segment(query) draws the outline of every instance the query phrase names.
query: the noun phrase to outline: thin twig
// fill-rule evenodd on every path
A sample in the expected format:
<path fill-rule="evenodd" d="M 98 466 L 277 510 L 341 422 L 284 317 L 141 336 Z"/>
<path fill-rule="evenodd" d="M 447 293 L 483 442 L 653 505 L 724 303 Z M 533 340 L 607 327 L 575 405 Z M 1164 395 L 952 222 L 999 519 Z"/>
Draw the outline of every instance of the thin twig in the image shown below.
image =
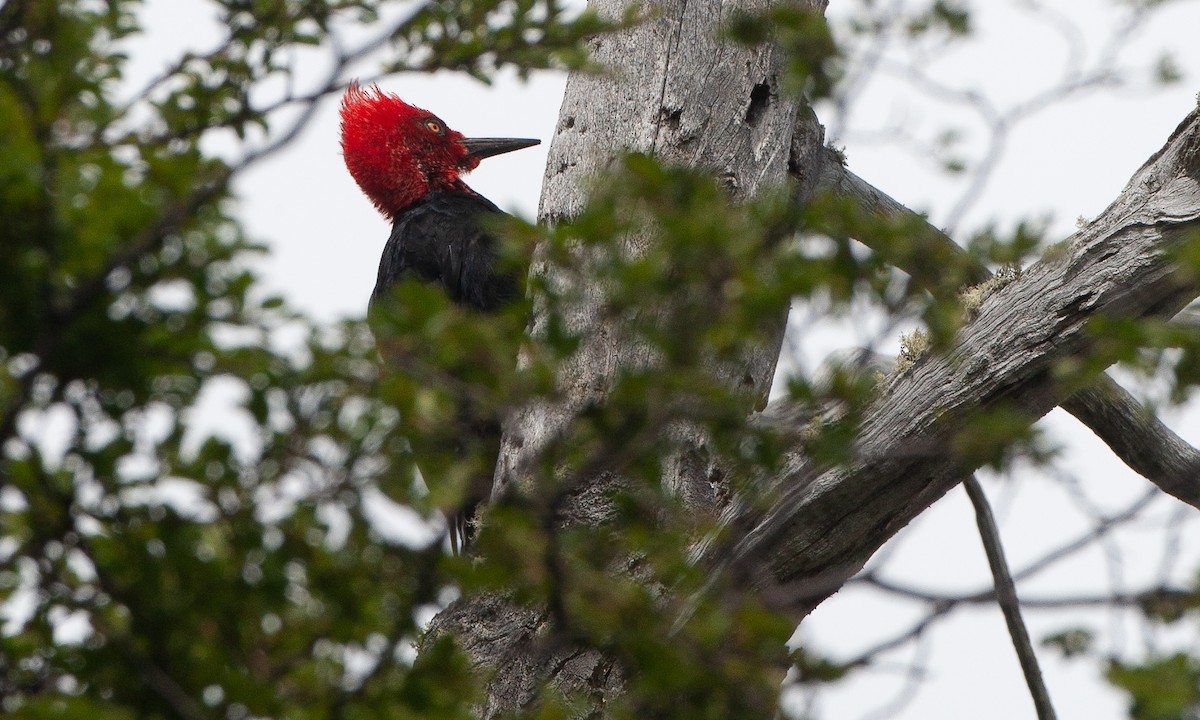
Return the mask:
<path fill-rule="evenodd" d="M 848 667 L 853 668 L 864 667 L 872 663 L 877 655 L 902 646 L 915 639 L 919 639 L 938 619 L 950 613 L 955 607 L 957 603 L 953 600 L 943 602 L 935 602 L 926 615 L 904 631 L 889 639 L 879 643 L 863 652 L 844 664 Z"/>
<path fill-rule="evenodd" d="M 963 484 L 974 507 L 980 535 L 994 580 L 998 604 L 1003 614 L 1036 709 L 1039 720 L 1055 720 L 1056 716 L 1026 627 L 1022 618 L 1014 583 L 1007 565 L 1001 540 L 991 509 L 981 485 L 973 475 L 964 479 Z"/>
<path fill-rule="evenodd" d="M 904 683 L 894 697 L 882 706 L 861 717 L 861 720 L 881 720 L 895 717 L 899 714 L 914 701 L 920 688 L 920 684 L 925 678 L 928 672 L 927 663 L 928 659 L 931 654 L 931 646 L 928 635 L 918 634 L 915 638 L 917 642 L 913 658 L 905 672 Z"/>

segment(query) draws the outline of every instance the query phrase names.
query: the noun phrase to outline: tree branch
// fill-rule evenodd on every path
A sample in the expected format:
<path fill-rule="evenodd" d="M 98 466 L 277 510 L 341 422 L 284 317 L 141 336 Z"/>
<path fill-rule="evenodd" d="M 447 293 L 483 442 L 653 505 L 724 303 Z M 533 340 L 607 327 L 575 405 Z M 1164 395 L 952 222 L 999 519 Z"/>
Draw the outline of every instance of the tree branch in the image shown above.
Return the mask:
<path fill-rule="evenodd" d="M 1001 407 L 1022 413 L 1032 422 L 1063 401 L 1065 391 L 1054 373 L 1057 361 L 1087 353 L 1093 341 L 1086 327 L 1094 316 L 1171 317 L 1200 292 L 1195 279 L 1181 275 L 1164 252 L 1200 224 L 1200 116 L 1192 112 L 1164 145 L 1134 176 L 1120 197 L 1094 222 L 1074 236 L 1070 249 L 1034 264 L 1020 277 L 984 301 L 975 320 L 960 331 L 956 346 L 944 355 L 925 357 L 891 384 L 864 418 L 852 463 L 832 469 L 801 457 L 793 458 L 778 476 L 765 479 L 764 492 L 780 494 L 773 507 L 757 516 L 726 518 L 746 530 L 732 551 L 711 560 L 757 586 L 768 598 L 783 600 L 802 616 L 839 586 L 885 541 L 974 469 L 951 450 L 957 432 L 985 410 Z"/>
<path fill-rule="evenodd" d="M 1063 402 L 1062 407 L 1095 433 L 1127 466 L 1179 500 L 1200 509 L 1200 452 L 1177 435 L 1108 375 L 1103 373 L 1088 386 Z M 938 263 L 919 262 L 930 257 L 952 260 L 952 266 L 966 283 L 981 283 L 991 277 L 989 270 L 948 236 L 919 215 L 848 170 L 837 153 L 826 148 L 821 169 L 819 189 L 853 201 L 866 213 L 891 220 L 909 223 L 924 230 L 912 236 L 913 252 L 906 257 L 914 261 L 902 267 L 922 288 L 935 292 L 945 285 L 945 268 Z M 869 247 L 877 246 L 880 239 L 862 231 L 856 239 Z M 1195 323 L 1192 315 L 1181 315 L 1176 322 Z"/>
<path fill-rule="evenodd" d="M 1102 375 L 1100 379 L 1067 399 L 1061 406 L 1097 435 L 1128 467 L 1152 482 L 1163 491 L 1196 508 L 1200 508 L 1200 452 L 1180 437 L 1107 375 Z"/>

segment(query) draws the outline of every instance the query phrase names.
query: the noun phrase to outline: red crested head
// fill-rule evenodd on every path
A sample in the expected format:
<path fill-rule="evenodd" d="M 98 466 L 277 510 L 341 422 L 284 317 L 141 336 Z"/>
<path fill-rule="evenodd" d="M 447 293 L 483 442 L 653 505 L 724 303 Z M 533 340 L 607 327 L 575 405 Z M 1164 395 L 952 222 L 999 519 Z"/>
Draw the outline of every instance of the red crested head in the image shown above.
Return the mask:
<path fill-rule="evenodd" d="M 341 145 L 348 170 L 361 189 L 381 212 L 390 219 L 435 189 L 466 189 L 460 175 L 478 166 L 480 157 L 471 153 L 462 134 L 450 129 L 435 115 L 406 103 L 393 94 L 383 92 L 373 85 L 365 89 L 352 82 L 345 94 L 341 106 Z"/>

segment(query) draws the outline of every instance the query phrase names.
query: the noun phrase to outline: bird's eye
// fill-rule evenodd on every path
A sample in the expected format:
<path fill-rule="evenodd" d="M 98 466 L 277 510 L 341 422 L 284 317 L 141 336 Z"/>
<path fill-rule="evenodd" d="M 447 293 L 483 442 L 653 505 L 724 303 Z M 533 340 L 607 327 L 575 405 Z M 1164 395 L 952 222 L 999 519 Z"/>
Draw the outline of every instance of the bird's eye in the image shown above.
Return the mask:
<path fill-rule="evenodd" d="M 424 127 L 435 134 L 442 134 L 443 130 L 443 126 L 436 120 L 428 119 L 424 121 Z"/>

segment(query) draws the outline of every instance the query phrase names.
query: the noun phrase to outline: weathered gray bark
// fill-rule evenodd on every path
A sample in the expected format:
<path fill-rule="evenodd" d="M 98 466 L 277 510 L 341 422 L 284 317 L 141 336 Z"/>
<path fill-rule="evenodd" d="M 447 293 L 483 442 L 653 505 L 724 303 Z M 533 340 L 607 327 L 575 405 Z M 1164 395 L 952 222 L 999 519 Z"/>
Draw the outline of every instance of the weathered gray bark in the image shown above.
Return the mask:
<path fill-rule="evenodd" d="M 1070 391 L 1055 379 L 1055 363 L 1085 352 L 1090 342 L 1085 327 L 1095 315 L 1171 318 L 1200 292 L 1195 273 L 1180 273 L 1163 251 L 1200 229 L 1200 114 L 1193 112 L 1177 129 L 1163 149 L 1138 170 L 1120 197 L 1097 219 L 1071 239 L 1069 249 L 1032 265 L 1022 276 L 986 300 L 974 321 L 961 331 L 953 352 L 926 358 L 888 387 L 864 422 L 853 465 L 828 470 L 799 457 L 780 476 L 765 480 L 783 494 L 766 517 L 756 518 L 733 552 L 712 554 L 719 565 L 740 573 L 777 603 L 805 613 L 839 587 L 885 541 L 959 481 L 967 471 L 949 450 L 955 430 L 976 411 L 1005 404 L 1036 420 L 1065 399 Z"/>
<path fill-rule="evenodd" d="M 1060 406 L 1090 429 L 1131 469 L 1181 501 L 1200 509 L 1200 450 L 1187 443 L 1106 374 L 1102 374 L 1086 387 L 1065 400 Z M 840 154 L 826 148 L 821 161 L 819 189 L 852 200 L 860 210 L 896 221 L 906 222 L 922 229 L 911 239 L 920 246 L 912 257 L 933 256 L 953 260 L 964 283 L 982 283 L 992 274 L 951 239 L 883 192 L 871 186 L 844 166 Z M 929 267 L 901 266 L 918 284 L 931 290 L 944 285 L 945 278 Z M 1196 313 L 1181 313 L 1171 323 L 1181 327 L 1200 327 Z M 873 237 L 857 237 L 866 245 L 875 246 Z M 778 408 L 775 415 L 787 411 Z"/>
<path fill-rule="evenodd" d="M 767 0 L 713 1 L 661 0 L 641 4 L 651 19 L 620 33 L 600 37 L 591 42 L 591 60 L 612 70 L 603 74 L 571 75 L 549 155 L 540 212 L 542 223 L 575 216 L 583 206 L 590 182 L 624 151 L 646 152 L 676 163 L 710 170 L 736 199 L 791 182 L 800 201 L 808 199 L 816 185 L 824 130 L 809 113 L 798 113 L 797 102 L 779 93 L 779 55 L 773 47 L 752 49 L 730 45 L 717 32 L 734 11 L 768 8 Z M 453 632 L 477 664 L 494 672 L 483 711 L 485 718 L 528 703 L 540 682 L 551 679 L 564 691 L 587 691 L 599 707 L 607 696 L 620 692 L 620 676 L 609 659 L 549 642 L 549 616 L 490 595 L 454 605 L 434 620 L 433 632 Z M 585 338 L 583 347 L 558 378 L 563 401 L 526 407 L 506 430 L 494 495 L 527 481 L 526 469 L 580 408 L 603 397 L 618 372 L 653 361 L 650 351 L 624 336 L 622 328 L 599 312 L 603 288 L 579 288 L 581 300 L 566 313 L 570 329 Z M 769 390 L 782 341 L 788 308 L 781 306 L 775 318 L 765 318 L 760 336 L 749 343 L 739 362 L 711 368 L 716 376 L 762 401 Z M 709 482 L 713 468 L 703 452 L 678 452 L 663 481 L 696 511 L 719 512 L 716 483 Z M 601 492 L 578 492 L 568 514 L 576 522 L 602 522 L 608 508 Z M 700 446 L 704 439 L 692 429 L 682 426 L 671 429 L 679 446 Z M 621 0 L 598 0 L 591 5 L 607 17 L 620 18 L 626 4 Z M 559 281 L 554 268 L 535 261 L 532 274 L 546 274 Z M 629 238 L 629 251 L 636 253 L 647 238 Z M 805 4 L 821 13 L 825 0 L 808 0 Z M 537 315 L 530 332 L 543 331 Z M 604 476 L 597 483 L 620 481 Z"/>
<path fill-rule="evenodd" d="M 799 454 L 779 477 L 762 478 L 761 490 L 781 498 L 764 517 L 716 500 L 707 463 L 670 462 L 664 483 L 699 511 L 720 511 L 740 531 L 734 544 L 706 548 L 703 562 L 743 580 L 743 587 L 802 615 L 835 590 L 887 539 L 970 472 L 947 451 L 954 429 L 979 409 L 1008 403 L 1035 419 L 1066 400 L 1067 390 L 1054 382 L 1054 363 L 1087 349 L 1086 325 L 1095 314 L 1170 317 L 1199 292 L 1193 279 L 1174 275 L 1161 249 L 1200 218 L 1200 123 L 1194 114 L 1135 177 L 1119 200 L 1074 239 L 1070 251 L 1036 265 L 984 303 L 949 355 L 926 358 L 889 385 L 863 426 L 853 465 L 831 470 L 813 464 Z M 761 1 L 658 0 L 652 21 L 592 42 L 592 59 L 615 70 L 606 75 L 575 75 L 570 79 L 549 158 L 540 213 L 545 223 L 571 217 L 582 208 L 589 182 L 622 150 L 648 151 L 673 162 L 710 169 L 734 194 L 749 198 L 762 188 L 792 181 L 799 202 L 810 196 L 828 166 L 819 123 L 776 92 L 778 60 L 772 48 L 737 49 L 717 40 L 712 31 L 736 7 L 759 7 Z M 431 633 L 453 632 L 476 663 L 493 673 L 483 713 L 486 718 L 528 703 L 540 683 L 552 679 L 562 690 L 588 692 L 598 707 L 622 688 L 610 658 L 545 641 L 554 635 L 546 612 L 517 606 L 498 596 L 478 596 L 452 606 L 435 620 Z M 561 402 L 526 407 L 507 430 L 495 493 L 525 482 L 533 460 L 584 404 L 601 400 L 617 373 L 653 359 L 598 310 L 603 289 L 585 287 L 567 322 L 587 339 L 575 360 L 560 376 Z M 714 370 L 729 383 L 765 397 L 781 344 L 784 307 L 736 364 Z M 1092 415 L 1096 428 L 1154 429 L 1150 419 L 1112 410 L 1112 395 L 1074 399 L 1078 416 Z M 606 511 L 601 493 L 576 496 L 570 515 L 574 521 L 602 521 Z M 687 428 L 677 428 L 677 441 L 699 445 L 704 439 Z M 619 0 L 592 3 L 609 16 L 619 15 Z M 555 268 L 540 262 L 532 271 L 555 279 Z M 631 253 L 649 239 L 635 237 L 629 242 Z M 1127 461 L 1140 453 L 1114 446 Z M 1179 481 L 1185 495 L 1195 485 Z M 1170 431 L 1155 436 L 1169 444 Z"/>
<path fill-rule="evenodd" d="M 612 71 L 605 74 L 575 74 L 569 79 L 556 133 L 549 152 L 540 209 L 540 221 L 550 223 L 577 215 L 584 205 L 590 182 L 624 151 L 653 154 L 669 162 L 710 170 L 735 197 L 751 197 L 762 188 L 777 188 L 792 178 L 798 193 L 811 193 L 816 184 L 824 130 L 809 113 L 798 119 L 796 100 L 778 94 L 778 51 L 769 46 L 757 49 L 734 46 L 717 35 L 734 11 L 768 8 L 767 0 L 745 0 L 729 3 L 664 0 L 643 5 L 656 18 L 625 32 L 600 37 L 592 42 L 591 59 Z M 599 311 L 605 295 L 602 287 L 582 287 L 582 300 L 568 311 L 569 328 L 584 338 L 584 347 L 559 374 L 562 403 L 527 408 L 508 431 L 501 454 L 495 496 L 505 491 L 507 482 L 521 482 L 523 470 L 581 407 L 602 397 L 616 373 L 652 362 L 651 351 L 623 336 L 620 325 Z M 747 346 L 742 363 L 714 369 L 715 375 L 764 399 L 770 387 L 783 337 L 787 308 L 781 306 L 777 317 L 766 322 L 762 334 Z M 712 496 L 676 463 L 665 482 L 698 507 L 711 507 Z M 591 6 L 613 19 L 620 17 L 625 1 L 604 0 Z M 566 282 L 554 269 L 535 263 L 533 274 L 549 274 L 560 282 Z M 645 237 L 626 240 L 636 254 Z M 539 334 L 543 318 L 535 317 L 532 333 Z M 808 6 L 823 11 L 824 1 L 809 0 Z"/>

